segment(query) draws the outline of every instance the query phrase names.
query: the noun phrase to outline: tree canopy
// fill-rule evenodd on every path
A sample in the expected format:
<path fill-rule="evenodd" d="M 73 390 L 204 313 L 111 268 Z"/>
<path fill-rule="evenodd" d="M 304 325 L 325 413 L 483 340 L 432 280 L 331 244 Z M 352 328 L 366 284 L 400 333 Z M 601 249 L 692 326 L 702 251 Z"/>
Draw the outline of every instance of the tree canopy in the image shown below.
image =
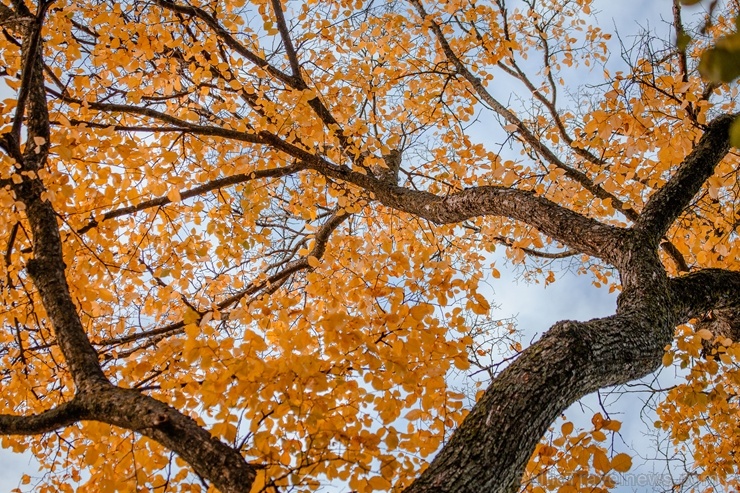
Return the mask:
<path fill-rule="evenodd" d="M 729 145 L 739 89 L 700 77 L 701 53 L 734 38 L 737 1 L 713 8 L 711 24 L 666 1 L 668 33 L 644 31 L 638 38 L 618 38 L 590 0 L 282 0 L 45 0 L 0 2 L 0 75 L 10 94 L 0 105 L 0 315 L 1 431 L 3 448 L 34 453 L 43 467 L 41 478 L 22 479 L 33 491 L 308 491 L 330 486 L 356 491 L 607 491 L 632 462 L 629 454 L 611 449 L 606 438 L 620 431 L 620 423 L 596 413 L 591 431 L 556 421 L 567 407 L 589 393 L 644 377 L 666 365 L 682 370 L 683 382 L 662 394 L 657 423 L 676 449 L 689 452 L 687 487 L 740 488 L 738 481 L 740 316 L 738 155 Z M 554 284 L 559 268 L 589 272 L 597 287 L 620 292 L 614 315 L 588 321 L 561 321 L 525 348 L 509 322 L 492 318 L 490 289 L 504 261 L 521 267 L 532 281 Z"/>

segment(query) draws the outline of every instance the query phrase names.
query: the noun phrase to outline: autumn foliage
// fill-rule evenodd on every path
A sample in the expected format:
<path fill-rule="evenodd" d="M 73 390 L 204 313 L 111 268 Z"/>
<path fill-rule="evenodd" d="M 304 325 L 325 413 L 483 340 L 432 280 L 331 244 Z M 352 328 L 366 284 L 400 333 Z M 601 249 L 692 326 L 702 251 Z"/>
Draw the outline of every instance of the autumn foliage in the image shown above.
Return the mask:
<path fill-rule="evenodd" d="M 609 491 L 634 462 L 629 452 L 612 447 L 622 424 L 598 413 L 587 430 L 556 418 L 584 394 L 646 376 L 662 364 L 683 369 L 684 382 L 664 394 L 657 425 L 679 447 L 689 447 L 698 484 L 738 488 L 738 321 L 738 158 L 727 142 L 738 89 L 702 79 L 697 68 L 702 52 L 733 30 L 736 4 L 715 9 L 711 26 L 665 1 L 673 32 L 656 39 L 647 31 L 631 46 L 611 35 L 613 24 L 598 17 L 591 1 L 152 0 L 53 0 L 36 4 L 15 0 L 0 4 L 2 89 L 0 112 L 0 303 L 1 418 L 2 448 L 33 453 L 43 469 L 24 476 L 20 491 L 309 491 L 329 486 L 348 491 L 517 491 Z M 491 293 L 506 262 L 534 282 L 554 283 L 559 269 L 573 269 L 593 276 L 596 287 L 622 292 L 616 315 L 593 322 L 559 322 L 543 339 L 525 350 L 511 321 L 496 320 Z M 674 37 L 689 32 L 692 42 L 677 50 Z"/>

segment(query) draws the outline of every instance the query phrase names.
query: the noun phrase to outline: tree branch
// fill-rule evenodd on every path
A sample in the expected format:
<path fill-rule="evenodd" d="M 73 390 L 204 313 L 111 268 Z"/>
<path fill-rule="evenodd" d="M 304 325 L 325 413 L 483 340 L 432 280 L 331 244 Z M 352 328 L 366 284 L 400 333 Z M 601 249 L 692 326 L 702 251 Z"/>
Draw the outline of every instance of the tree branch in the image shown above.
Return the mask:
<path fill-rule="evenodd" d="M 708 124 L 704 133 L 692 150 L 684 159 L 675 173 L 664 186 L 652 195 L 643 209 L 635 227 L 656 239 L 662 237 L 699 191 L 704 183 L 714 172 L 715 168 L 729 151 L 729 127 L 738 115 L 721 115 Z"/>
<path fill-rule="evenodd" d="M 706 313 L 712 310 L 718 310 L 731 309 L 740 310 L 740 272 L 731 271 L 723 269 L 704 269 L 681 277 L 670 279 L 668 284 L 671 297 L 675 306 L 676 315 L 680 323 L 685 323 L 691 319 L 703 317 Z"/>
<path fill-rule="evenodd" d="M 81 403 L 79 398 L 76 397 L 72 400 L 64 403 L 52 409 L 33 415 L 25 416 L 0 414 L 0 434 L 7 435 L 35 435 L 45 433 L 71 425 L 81 420 L 89 419 L 89 415 L 87 411 Z"/>
<path fill-rule="evenodd" d="M 26 105 L 31 89 L 32 81 L 36 65 L 36 61 L 40 47 L 41 29 L 42 24 L 41 19 L 34 19 L 29 30 L 30 32 L 26 37 L 24 41 L 24 59 L 22 65 L 21 83 L 18 95 L 11 133 L 16 142 L 20 142 L 21 138 L 21 129 L 25 114 Z"/>
<path fill-rule="evenodd" d="M 275 136 L 266 132 L 252 133 L 237 131 L 215 126 L 195 124 L 156 110 L 149 108 L 132 105 L 96 102 L 79 100 L 47 88 L 48 92 L 64 102 L 87 106 L 92 109 L 113 113 L 133 114 L 148 117 L 175 126 L 177 131 L 183 131 L 198 135 L 207 135 L 217 137 L 227 138 L 249 143 L 263 143 L 264 135 Z M 160 129 L 164 131 L 173 129 Z M 149 130 L 153 132 L 159 130 Z"/>
<path fill-rule="evenodd" d="M 265 131 L 252 134 L 208 126 L 194 125 L 154 110 L 134 106 L 89 102 L 88 107 L 105 111 L 131 112 L 180 126 L 186 126 L 191 132 L 255 143 L 269 145 L 303 162 L 307 168 L 313 169 L 328 177 L 347 181 L 373 193 L 384 205 L 422 217 L 438 224 L 446 224 L 462 221 L 477 216 L 489 215 L 510 217 L 535 227 L 542 232 L 578 251 L 609 261 L 613 250 L 614 242 L 619 240 L 619 229 L 606 225 L 560 206 L 531 192 L 501 187 L 484 186 L 468 189 L 445 196 L 439 196 L 423 191 L 415 191 L 389 184 L 368 175 L 354 171 L 346 166 L 338 166 L 306 150 L 285 141 L 275 135 Z M 60 98 L 73 102 L 81 103 L 58 94 Z"/>
<path fill-rule="evenodd" d="M 271 0 L 271 4 L 275 15 L 279 32 L 285 48 L 287 57 L 292 71 L 293 77 L 297 80 L 302 80 L 299 61 L 298 60 L 296 51 L 293 45 L 285 18 L 280 0 Z"/>
<path fill-rule="evenodd" d="M 33 247 L 33 258 L 27 261 L 26 270 L 37 288 L 62 353 L 78 391 L 107 381 L 99 364 L 97 354 L 90 343 L 73 302 L 65 275 L 66 266 L 63 259 L 62 245 L 56 214 L 50 202 L 44 198 L 45 185 L 35 172 L 46 165 L 49 142 L 49 117 L 44 86 L 41 38 L 32 32 L 24 37 L 22 46 L 23 60 L 23 73 L 31 74 L 28 84 L 28 104 L 26 114 L 27 144 L 21 160 L 18 164 L 21 178 L 20 183 L 14 183 L 12 189 L 18 200 L 24 204 L 26 216 L 30 225 Z M 36 29 L 40 31 L 45 7 L 40 5 Z M 35 142 L 37 137 L 43 138 L 45 142 Z"/>
<path fill-rule="evenodd" d="M 283 269 L 259 282 L 253 283 L 246 288 L 226 298 L 215 305 L 216 310 L 223 310 L 233 305 L 248 296 L 262 295 L 261 291 L 280 284 L 298 271 L 312 269 L 311 265 L 308 260 L 309 256 L 319 260 L 323 257 L 331 234 L 346 220 L 352 215 L 348 214 L 334 214 L 319 228 L 314 237 L 314 245 L 312 249 L 306 256 L 288 263 Z M 144 339 L 154 339 L 158 341 L 165 337 L 184 332 L 185 322 L 181 320 L 180 321 L 155 329 L 119 337 L 101 340 L 95 345 L 102 346 L 116 346 L 133 342 Z"/>
<path fill-rule="evenodd" d="M 320 157 L 303 148 L 290 143 L 284 140 L 277 135 L 266 131 L 252 132 L 243 132 L 215 126 L 194 124 L 153 109 L 131 105 L 83 101 L 65 95 L 47 88 L 49 93 L 67 103 L 85 105 L 90 108 L 106 112 L 132 114 L 143 116 L 175 126 L 180 131 L 186 131 L 193 134 L 224 138 L 248 143 L 268 145 L 293 157 L 308 162 L 313 162 L 320 167 L 337 167 Z M 333 128 L 343 147 L 349 148 L 348 140 L 342 134 L 338 124 L 317 97 L 309 101 L 310 106 L 319 108 L 317 111 L 327 127 Z M 173 129 L 161 129 L 164 131 Z"/>
<path fill-rule="evenodd" d="M 474 217 L 490 215 L 508 217 L 533 226 L 543 233 L 577 251 L 611 262 L 615 262 L 616 244 L 621 241 L 623 230 L 584 216 L 559 205 L 530 191 L 491 186 L 480 186 L 441 196 L 423 191 L 412 190 L 382 182 L 374 177 L 353 171 L 346 167 L 334 166 L 318 160 L 307 165 L 327 176 L 349 182 L 373 193 L 380 202 L 391 208 L 412 214 L 438 224 L 458 223 Z"/>
<path fill-rule="evenodd" d="M 44 196 L 47 190 L 35 171 L 46 165 L 47 153 L 28 145 L 19 164 L 21 180 L 13 185 L 13 192 L 25 207 L 25 213 L 32 232 L 33 258 L 27 261 L 26 269 L 38 291 L 58 344 L 75 384 L 76 396 L 72 403 L 42 414 L 35 418 L 17 419 L 11 416 L 0 417 L 0 425 L 4 424 L 12 430 L 42 432 L 72 423 L 80 418 L 75 406 L 83 406 L 86 418 L 124 427 L 150 437 L 177 453 L 199 474 L 208 479 L 223 493 L 243 493 L 249 491 L 256 475 L 254 468 L 246 462 L 239 452 L 213 437 L 193 420 L 166 404 L 134 391 L 116 387 L 109 382 L 102 370 L 97 353 L 91 344 L 83 327 L 66 278 L 63 252 L 56 212 L 51 204 Z M 29 140 L 33 144 L 33 136 L 48 136 L 44 145 L 48 146 L 49 120 L 43 76 L 42 48 L 33 49 L 33 39 L 27 35 L 23 41 L 23 52 L 32 54 L 24 58 L 24 71 L 31 71 L 27 125 Z"/>
<path fill-rule="evenodd" d="M 170 0 L 155 0 L 156 4 L 168 10 L 200 19 L 207 25 L 232 49 L 255 65 L 263 69 L 290 87 L 294 87 L 295 81 L 290 75 L 286 74 L 273 66 L 264 59 L 244 46 L 225 29 L 218 22 L 214 17 L 199 7 L 188 5 L 180 5 Z"/>
<path fill-rule="evenodd" d="M 548 147 L 530 131 L 521 119 L 492 96 L 485 88 L 481 80 L 470 71 L 454 51 L 445 37 L 439 25 L 430 18 L 429 23 L 430 27 L 442 49 L 445 56 L 472 87 L 476 94 L 498 114 L 515 127 L 526 143 L 547 160 L 551 164 L 565 172 L 565 176 L 578 183 L 593 195 L 602 200 L 610 200 L 612 207 L 633 221 L 637 219 L 637 215 L 633 209 L 626 207 L 623 201 L 613 194 L 609 193 L 600 186 L 593 183 L 587 174 L 566 164 Z M 428 14 L 419 0 L 409 0 L 423 19 L 428 19 Z"/>
<path fill-rule="evenodd" d="M 232 49 L 288 86 L 293 89 L 301 91 L 310 88 L 302 77 L 296 51 L 293 45 L 282 10 L 281 2 L 277 0 L 272 0 L 272 4 L 281 37 L 285 46 L 292 72 L 292 76 L 279 70 L 244 46 L 222 27 L 214 17 L 198 7 L 179 5 L 170 0 L 156 0 L 157 5 L 170 10 L 199 18 L 207 24 L 214 32 L 220 38 Z M 340 124 L 317 95 L 307 102 L 325 126 L 338 140 L 341 147 L 351 160 L 357 160 L 360 165 L 365 158 L 361 155 L 355 158 L 350 140 L 345 135 Z"/>
<path fill-rule="evenodd" d="M 281 177 L 298 172 L 306 167 L 299 164 L 293 164 L 285 167 L 261 170 L 233 175 L 213 180 L 188 190 L 179 191 L 180 199 L 184 200 L 204 194 L 208 192 L 229 186 L 248 182 L 257 179 Z M 104 213 L 100 219 L 92 218 L 88 224 L 78 230 L 77 233 L 81 235 L 105 221 L 137 212 L 154 207 L 160 207 L 172 203 L 172 200 L 165 196 L 144 201 L 138 204 L 117 209 Z"/>
<path fill-rule="evenodd" d="M 660 243 L 660 247 L 668 254 L 675 264 L 676 268 L 678 272 L 689 272 L 690 270 L 688 265 L 685 259 L 682 254 L 674 244 L 670 240 L 665 240 Z"/>
<path fill-rule="evenodd" d="M 34 18 L 31 13 L 27 8 L 21 13 L 17 13 L 9 7 L 4 4 L 0 3 L 0 25 L 4 27 L 8 27 L 15 30 L 22 30 L 27 29 L 27 25 L 29 22 L 33 22 Z"/>
<path fill-rule="evenodd" d="M 256 475 L 255 468 L 244 460 L 243 456 L 235 449 L 212 437 L 209 432 L 197 424 L 195 420 L 185 415 L 168 405 L 135 390 L 106 385 L 84 396 L 86 406 L 95 420 L 110 424 L 134 431 L 153 439 L 165 447 L 175 452 L 192 467 L 195 472 L 202 477 L 208 478 L 221 493 L 244 493 L 249 492 Z"/>
<path fill-rule="evenodd" d="M 558 252 L 553 252 L 543 251 L 525 247 L 519 247 L 515 245 L 515 241 L 510 238 L 502 236 L 495 236 L 493 239 L 503 244 L 508 247 L 521 250 L 529 255 L 545 259 L 564 259 L 579 254 L 580 252 L 569 250 Z"/>

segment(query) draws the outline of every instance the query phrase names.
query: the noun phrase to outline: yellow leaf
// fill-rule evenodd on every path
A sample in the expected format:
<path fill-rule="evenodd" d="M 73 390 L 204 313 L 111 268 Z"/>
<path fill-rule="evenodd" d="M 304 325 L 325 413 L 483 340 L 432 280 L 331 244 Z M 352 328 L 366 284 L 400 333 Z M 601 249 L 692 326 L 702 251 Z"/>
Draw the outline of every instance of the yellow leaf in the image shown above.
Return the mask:
<path fill-rule="evenodd" d="M 179 190 L 175 189 L 171 189 L 167 194 L 167 199 L 171 201 L 172 202 L 178 202 L 181 200 L 181 196 Z"/>
<path fill-rule="evenodd" d="M 390 489 L 391 483 L 386 479 L 381 476 L 373 476 L 368 482 L 368 483 L 372 490 L 384 490 L 386 491 Z"/>
<path fill-rule="evenodd" d="M 666 352 L 663 356 L 662 358 L 662 362 L 663 366 L 667 367 L 672 365 L 674 358 L 674 356 L 672 352 Z"/>
<path fill-rule="evenodd" d="M 426 315 L 429 311 L 434 309 L 430 305 L 422 304 L 418 304 L 410 308 L 409 312 L 412 317 L 413 318 L 418 321 L 422 321 Z"/>
<path fill-rule="evenodd" d="M 561 427 L 561 431 L 562 435 L 566 436 L 571 434 L 574 428 L 574 426 L 572 422 L 565 422 Z"/>
<path fill-rule="evenodd" d="M 632 466 L 632 459 L 628 454 L 624 453 L 619 453 L 612 458 L 611 464 L 614 470 L 623 473 L 628 471 Z"/>
<path fill-rule="evenodd" d="M 88 447 L 84 456 L 84 461 L 86 465 L 91 466 L 95 466 L 100 458 L 99 451 L 97 447 Z"/>
<path fill-rule="evenodd" d="M 599 430 L 596 430 L 592 432 L 592 437 L 597 441 L 602 441 L 606 440 L 606 436 L 603 432 Z"/>
<path fill-rule="evenodd" d="M 307 259 L 307 261 L 310 267 L 315 268 L 319 266 L 320 265 L 320 261 L 314 256 L 308 256 Z"/>
<path fill-rule="evenodd" d="M 621 428 L 621 422 L 617 420 L 609 420 L 605 422 L 604 429 L 606 429 L 614 432 L 618 432 Z"/>
<path fill-rule="evenodd" d="M 596 470 L 603 472 L 607 472 L 611 469 L 610 462 L 606 454 L 603 450 L 599 448 L 595 448 L 593 455 L 593 465 Z"/>
<path fill-rule="evenodd" d="M 183 316 L 183 321 L 186 325 L 196 323 L 200 320 L 201 316 L 198 312 L 194 310 L 189 307 L 185 307 L 185 312 Z"/>
<path fill-rule="evenodd" d="M 478 293 L 473 293 L 472 298 L 470 301 L 470 307 L 473 312 L 478 315 L 487 315 L 490 311 L 491 308 L 489 303 L 483 296 Z"/>

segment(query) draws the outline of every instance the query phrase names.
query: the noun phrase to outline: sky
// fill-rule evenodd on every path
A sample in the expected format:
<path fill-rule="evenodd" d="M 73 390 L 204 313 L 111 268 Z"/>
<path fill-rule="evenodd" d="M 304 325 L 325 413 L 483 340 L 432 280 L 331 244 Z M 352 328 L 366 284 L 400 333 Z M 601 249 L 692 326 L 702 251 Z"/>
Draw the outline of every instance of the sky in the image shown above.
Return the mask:
<path fill-rule="evenodd" d="M 494 318 L 516 317 L 518 327 L 523 333 L 523 342 L 535 339 L 556 322 L 563 319 L 584 320 L 613 314 L 616 306 L 616 294 L 609 294 L 607 288 L 597 288 L 593 286 L 591 277 L 587 275 L 579 276 L 571 272 L 560 272 L 556 283 L 546 287 L 542 284 L 531 284 L 523 281 L 518 270 L 502 262 L 498 262 L 497 267 L 501 273 L 501 278 L 492 281 L 491 299 L 498 307 L 494 313 Z M 662 12 L 663 18 L 670 18 L 671 0 L 597 0 L 596 6 L 600 23 L 608 32 L 616 25 L 622 33 L 636 32 L 640 26 L 660 26 Z M 641 418 L 640 413 L 643 406 L 640 396 L 625 395 L 608 406 L 612 416 L 623 421 L 621 452 L 629 446 L 648 454 L 652 440 L 644 434 L 650 431 L 642 421 L 650 421 L 650 416 Z M 31 456 L 0 451 L 0 492 L 9 491 L 18 486 L 22 473 L 37 475 L 37 467 Z M 600 407 L 596 396 L 589 396 L 566 412 L 567 417 L 576 423 L 576 427 L 590 428 L 590 416 Z M 648 461 L 636 460 L 632 473 L 649 475 L 653 472 L 653 465 Z M 624 483 L 614 491 L 621 493 L 651 491 L 647 486 L 632 486 Z M 669 28 L 661 26 L 660 32 L 667 34 Z M 589 74 L 583 73 L 584 80 L 588 80 Z"/>

